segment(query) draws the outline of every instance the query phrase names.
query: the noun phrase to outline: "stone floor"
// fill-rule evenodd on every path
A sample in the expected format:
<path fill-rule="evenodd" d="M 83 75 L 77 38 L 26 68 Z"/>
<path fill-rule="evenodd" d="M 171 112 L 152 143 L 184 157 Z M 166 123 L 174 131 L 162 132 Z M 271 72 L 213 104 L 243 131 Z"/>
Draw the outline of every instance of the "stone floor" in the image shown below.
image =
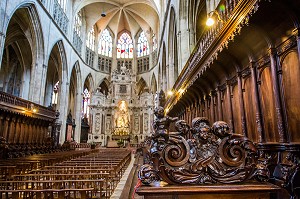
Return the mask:
<path fill-rule="evenodd" d="M 132 154 L 132 158 L 130 163 L 128 167 L 125 171 L 122 177 L 110 199 L 133 199 L 132 196 L 133 191 L 134 193 L 134 186 L 136 185 L 137 181 L 137 174 L 138 168 L 142 165 L 140 164 L 142 161 L 142 157 L 138 157 L 137 161 L 135 155 L 136 154 Z M 126 187 L 127 189 L 130 188 L 125 186 L 131 186 L 130 189 L 129 196 L 124 197 L 124 193 L 122 194 L 123 191 Z M 136 194 L 134 194 L 134 199 L 142 199 L 144 197 L 139 196 Z M 131 172 L 134 172 L 134 176 L 130 175 Z M 128 179 L 129 175 L 133 179 Z"/>

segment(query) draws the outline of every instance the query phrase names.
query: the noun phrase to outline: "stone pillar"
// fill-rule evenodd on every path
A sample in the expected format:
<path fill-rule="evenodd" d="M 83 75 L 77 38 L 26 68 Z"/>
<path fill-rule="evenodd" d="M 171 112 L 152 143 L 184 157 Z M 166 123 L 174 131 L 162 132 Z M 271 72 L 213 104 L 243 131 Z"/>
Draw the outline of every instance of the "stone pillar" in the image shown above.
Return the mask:
<path fill-rule="evenodd" d="M 229 124 L 231 131 L 232 134 L 233 132 L 234 126 L 233 119 L 232 104 L 232 102 L 231 97 L 232 99 L 230 88 L 230 82 L 228 79 L 226 82 L 226 93 L 228 102 L 227 102 L 229 106 L 228 108 L 229 110 Z"/>
<path fill-rule="evenodd" d="M 2 64 L 1 63 L 2 63 L 2 59 L 4 50 L 5 38 L 6 38 L 4 32 L 2 32 L 0 31 L 0 71 L 1 69 Z"/>
<path fill-rule="evenodd" d="M 283 116 L 283 112 L 281 104 L 280 91 L 278 76 L 278 56 L 277 52 L 275 48 L 270 48 L 269 51 L 271 67 L 272 80 L 273 90 L 275 101 L 276 114 L 277 118 L 277 122 L 279 138 L 279 142 L 284 143 L 282 142 L 286 142 L 286 134 L 284 126 Z"/>
<path fill-rule="evenodd" d="M 238 71 L 237 74 L 238 88 L 239 102 L 240 110 L 241 120 L 242 130 L 242 134 L 247 137 L 247 130 L 246 117 L 244 105 L 243 93 L 244 91 L 242 88 L 242 73 Z"/>
<path fill-rule="evenodd" d="M 253 88 L 252 92 L 254 95 L 254 104 L 256 112 L 256 124 L 258 136 L 258 142 L 265 142 L 265 138 L 263 126 L 262 122 L 262 118 L 260 100 L 258 88 L 257 77 L 257 70 L 256 65 L 252 62 L 250 62 L 251 73 L 252 81 L 252 86 Z"/>
<path fill-rule="evenodd" d="M 183 68 L 182 57 L 182 49 L 181 49 L 179 50 L 178 51 L 178 74 L 180 74 Z M 177 39 L 178 43 L 177 41 L 178 46 L 181 46 L 182 45 L 181 38 L 181 32 L 180 30 L 177 34 Z"/>

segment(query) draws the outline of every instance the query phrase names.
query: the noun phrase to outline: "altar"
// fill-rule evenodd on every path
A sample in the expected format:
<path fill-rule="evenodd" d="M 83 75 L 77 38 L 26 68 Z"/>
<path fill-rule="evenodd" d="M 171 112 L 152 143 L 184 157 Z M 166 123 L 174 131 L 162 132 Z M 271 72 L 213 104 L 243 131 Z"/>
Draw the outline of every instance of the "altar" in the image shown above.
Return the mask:
<path fill-rule="evenodd" d="M 154 94 L 150 93 L 147 86 L 142 92 L 138 92 L 139 81 L 134 73 L 123 64 L 120 68 L 118 68 L 112 72 L 111 80 L 106 82 L 109 89 L 107 94 L 102 93 L 100 87 L 91 95 L 91 104 L 89 105 L 92 117 L 91 118 L 91 130 L 88 136 L 88 143 L 94 142 L 101 143 L 102 146 L 107 146 L 108 142 L 113 141 L 122 142 L 126 144 L 131 143 L 137 144 L 143 142 L 151 133 L 151 124 L 153 120 Z"/>

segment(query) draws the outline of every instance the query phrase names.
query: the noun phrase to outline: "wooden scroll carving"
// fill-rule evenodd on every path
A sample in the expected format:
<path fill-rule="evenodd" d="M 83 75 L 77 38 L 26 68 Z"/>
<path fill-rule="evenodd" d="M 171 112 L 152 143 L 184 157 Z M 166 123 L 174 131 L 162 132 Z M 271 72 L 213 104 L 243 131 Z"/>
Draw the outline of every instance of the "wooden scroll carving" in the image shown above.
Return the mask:
<path fill-rule="evenodd" d="M 156 117 L 153 123 L 154 132 L 150 140 L 146 164 L 142 165 L 139 171 L 139 178 L 143 184 L 149 184 L 154 181 L 164 181 L 170 184 L 195 184 L 218 183 L 232 183 L 241 182 L 256 176 L 260 179 L 269 179 L 269 174 L 265 164 L 258 162 L 258 158 L 257 151 L 253 143 L 244 136 L 230 133 L 229 126 L 226 122 L 220 121 L 215 122 L 211 127 L 206 117 L 198 117 L 193 119 L 191 128 L 185 121 L 164 115 L 163 103 L 158 103 L 158 107 L 155 108 L 154 113 Z M 169 132 L 169 126 L 171 122 L 175 122 L 175 126 L 176 132 Z M 186 137 L 192 137 L 187 140 Z"/>

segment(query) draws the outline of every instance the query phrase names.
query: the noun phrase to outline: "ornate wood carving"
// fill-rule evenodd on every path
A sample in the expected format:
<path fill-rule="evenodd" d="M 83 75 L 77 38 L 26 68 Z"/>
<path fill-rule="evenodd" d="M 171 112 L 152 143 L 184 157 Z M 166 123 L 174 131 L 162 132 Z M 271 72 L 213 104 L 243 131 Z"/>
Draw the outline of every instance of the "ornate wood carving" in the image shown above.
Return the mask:
<path fill-rule="evenodd" d="M 241 182 L 258 175 L 260 179 L 268 179 L 268 175 L 264 172 L 265 168 L 264 164 L 257 164 L 257 151 L 253 143 L 244 136 L 230 133 L 229 126 L 226 122 L 220 121 L 215 122 L 211 127 L 206 117 L 197 117 L 193 119 L 191 128 L 184 120 L 179 120 L 164 115 L 162 107 L 159 107 L 155 113 L 156 119 L 154 122 L 154 133 L 152 136 L 148 155 L 150 160 L 139 169 L 139 179 L 145 184 L 149 184 L 154 181 L 158 181 L 162 180 L 170 184 L 195 184 L 218 183 L 230 183 Z M 169 123 L 177 120 L 175 124 L 176 132 L 172 132 L 168 133 L 169 129 Z M 185 139 L 185 136 L 189 133 L 193 134 L 191 139 Z"/>

